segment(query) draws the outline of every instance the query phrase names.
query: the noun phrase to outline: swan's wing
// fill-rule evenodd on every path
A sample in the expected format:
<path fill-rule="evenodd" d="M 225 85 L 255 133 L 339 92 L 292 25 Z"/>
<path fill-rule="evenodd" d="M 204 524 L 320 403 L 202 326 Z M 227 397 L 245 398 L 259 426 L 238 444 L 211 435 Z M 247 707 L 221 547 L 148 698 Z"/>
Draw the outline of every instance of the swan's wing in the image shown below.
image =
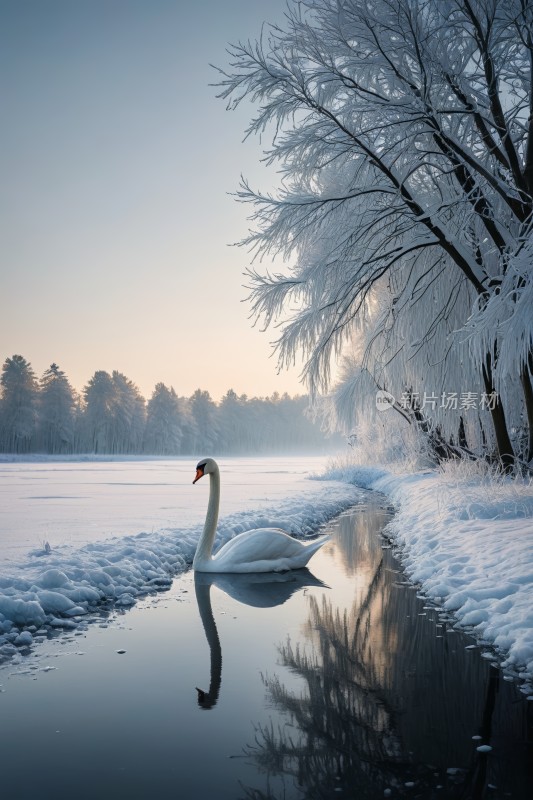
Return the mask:
<path fill-rule="evenodd" d="M 269 528 L 262 528 L 248 531 L 238 535 L 221 547 L 213 558 L 217 560 L 224 558 L 237 558 L 241 561 L 251 562 L 257 560 L 273 560 L 290 557 L 300 553 L 304 545 L 300 542 L 279 529 Z"/>
<path fill-rule="evenodd" d="M 238 572 L 257 572 L 274 571 L 298 568 L 305 566 L 310 557 L 324 542 L 324 538 L 314 541 L 310 544 L 306 545 L 279 530 L 265 528 L 250 531 L 240 534 L 223 546 L 211 560 L 211 571 Z"/>

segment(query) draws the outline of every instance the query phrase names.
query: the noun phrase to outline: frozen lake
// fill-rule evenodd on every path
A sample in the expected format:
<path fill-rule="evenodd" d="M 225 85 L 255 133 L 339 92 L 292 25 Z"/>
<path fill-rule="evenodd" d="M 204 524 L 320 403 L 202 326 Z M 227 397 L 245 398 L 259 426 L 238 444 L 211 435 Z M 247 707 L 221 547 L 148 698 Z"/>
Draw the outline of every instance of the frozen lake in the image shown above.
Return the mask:
<path fill-rule="evenodd" d="M 191 457 L 186 459 L 156 459 L 60 460 L 0 462 L 0 562 L 20 561 L 30 550 L 40 547 L 45 540 L 54 548 L 60 545 L 80 546 L 114 537 L 168 529 L 187 528 L 204 521 L 208 487 L 192 486 L 197 459 Z M 310 474 L 323 471 L 328 457 L 267 457 L 263 458 L 224 458 L 219 460 L 223 482 L 220 517 L 245 510 L 266 508 L 283 498 L 298 495 L 312 496 L 318 485 L 307 480 Z"/>

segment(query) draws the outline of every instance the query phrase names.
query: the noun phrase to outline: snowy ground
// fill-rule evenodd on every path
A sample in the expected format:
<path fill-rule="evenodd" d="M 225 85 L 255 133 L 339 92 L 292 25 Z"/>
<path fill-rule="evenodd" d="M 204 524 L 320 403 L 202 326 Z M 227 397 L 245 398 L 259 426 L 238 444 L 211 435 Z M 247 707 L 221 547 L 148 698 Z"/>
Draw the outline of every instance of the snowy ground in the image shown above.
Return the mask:
<path fill-rule="evenodd" d="M 138 597 L 169 586 L 174 575 L 190 566 L 207 507 L 208 481 L 192 486 L 195 464 L 189 461 L 123 461 L 83 463 L 19 463 L 1 465 L 3 475 L 0 508 L 0 548 L 11 556 L 0 564 L 0 658 L 7 657 L 45 635 L 47 627 L 76 628 L 91 608 L 108 599 L 123 607 L 133 605 Z M 258 527 L 276 526 L 302 538 L 313 534 L 327 521 L 362 498 L 360 489 L 343 482 L 328 482 L 322 485 L 304 479 L 311 471 L 324 466 L 324 459 L 226 459 L 220 461 L 223 481 L 221 515 L 216 546 L 243 531 Z M 50 553 L 36 543 L 46 537 L 51 545 Z M 38 527 L 41 521 L 45 519 L 51 533 Z M 110 532 L 121 534 L 109 539 Z"/>
<path fill-rule="evenodd" d="M 397 507 L 397 512 L 387 531 L 400 547 L 403 565 L 412 581 L 419 584 L 426 595 L 439 603 L 457 619 L 457 626 L 469 630 L 499 651 L 503 668 L 511 675 L 519 675 L 525 679 L 524 690 L 533 693 L 533 484 L 528 481 L 499 480 L 474 474 L 468 466 L 451 466 L 442 473 L 395 474 L 383 469 L 353 466 L 329 470 L 324 476 L 329 479 L 341 480 L 385 493 Z"/>

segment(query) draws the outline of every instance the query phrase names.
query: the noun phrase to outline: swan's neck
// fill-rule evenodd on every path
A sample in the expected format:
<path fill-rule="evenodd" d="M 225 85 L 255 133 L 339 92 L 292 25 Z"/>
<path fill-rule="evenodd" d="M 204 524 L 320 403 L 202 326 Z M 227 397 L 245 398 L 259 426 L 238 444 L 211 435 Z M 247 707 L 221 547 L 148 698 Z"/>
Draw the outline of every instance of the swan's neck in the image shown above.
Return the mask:
<path fill-rule="evenodd" d="M 208 506 L 203 532 L 199 541 L 193 563 L 193 568 L 198 568 L 203 564 L 210 561 L 215 538 L 218 519 L 220 495 L 220 474 L 218 470 L 209 474 L 210 480 L 210 490 Z"/>

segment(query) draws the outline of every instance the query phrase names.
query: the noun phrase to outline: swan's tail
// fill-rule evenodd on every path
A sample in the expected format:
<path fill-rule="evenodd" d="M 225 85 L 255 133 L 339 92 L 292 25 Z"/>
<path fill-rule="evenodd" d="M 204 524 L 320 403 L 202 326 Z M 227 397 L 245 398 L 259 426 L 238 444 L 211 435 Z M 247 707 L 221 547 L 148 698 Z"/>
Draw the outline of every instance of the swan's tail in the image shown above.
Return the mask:
<path fill-rule="evenodd" d="M 330 540 L 331 536 L 329 535 L 325 535 L 315 540 L 310 543 L 305 545 L 304 554 L 304 559 L 302 562 L 302 566 L 305 566 L 311 558 L 324 544 Z"/>

